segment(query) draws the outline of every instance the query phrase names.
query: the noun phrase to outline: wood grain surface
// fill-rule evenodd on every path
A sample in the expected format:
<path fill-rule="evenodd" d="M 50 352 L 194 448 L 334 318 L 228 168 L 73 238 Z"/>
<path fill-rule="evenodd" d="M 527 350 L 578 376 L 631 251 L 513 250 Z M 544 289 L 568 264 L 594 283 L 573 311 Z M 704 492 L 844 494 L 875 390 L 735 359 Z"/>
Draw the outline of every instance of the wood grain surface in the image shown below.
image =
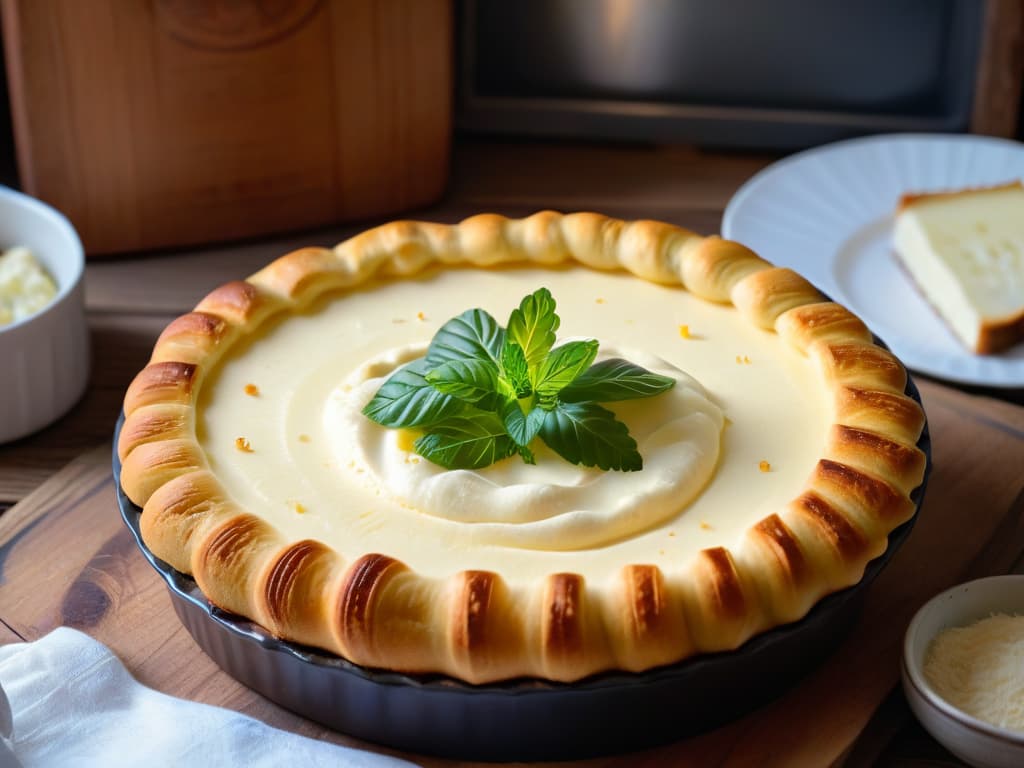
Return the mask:
<path fill-rule="evenodd" d="M 779 700 L 737 722 L 705 735 L 639 754 L 588 761 L 586 766 L 790 766 L 830 764 L 844 755 L 898 679 L 898 663 L 902 634 L 913 612 L 930 596 L 961 579 L 1005 571 L 1024 549 L 1024 478 L 1018 468 L 1024 450 L 1024 409 L 967 395 L 925 382 L 921 386 L 934 442 L 934 469 L 922 511 L 908 541 L 870 589 L 863 614 L 850 635 L 822 666 Z M 356 742 L 282 710 L 223 674 L 194 644 L 175 616 L 164 583 L 143 559 L 118 514 L 110 471 L 110 445 L 104 444 L 78 458 L 0 518 L 0 619 L 15 635 L 32 640 L 61 625 L 76 627 L 110 646 L 141 682 L 168 693 L 246 712 L 276 726 L 338 743 Z M 439 759 L 413 758 L 427 766 L 457 765 Z"/>
<path fill-rule="evenodd" d="M 24 639 L 19 636 L 11 629 L 4 624 L 0 622 L 0 645 L 5 645 L 11 643 L 20 642 Z"/>
<path fill-rule="evenodd" d="M 1016 135 L 1021 108 L 1022 85 L 1024 85 L 1024 4 L 1017 0 L 987 0 L 982 37 L 982 48 L 975 85 L 975 94 L 969 130 L 975 133 L 1011 138 Z"/>

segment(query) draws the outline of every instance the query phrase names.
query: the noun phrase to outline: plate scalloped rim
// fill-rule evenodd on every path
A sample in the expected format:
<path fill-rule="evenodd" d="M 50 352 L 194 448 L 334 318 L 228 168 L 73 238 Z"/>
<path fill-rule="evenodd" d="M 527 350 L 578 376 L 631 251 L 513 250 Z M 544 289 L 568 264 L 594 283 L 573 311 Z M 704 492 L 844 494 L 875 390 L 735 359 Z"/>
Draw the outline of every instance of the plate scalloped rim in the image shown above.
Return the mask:
<path fill-rule="evenodd" d="M 1024 144 L 1005 139 L 959 134 L 882 134 L 823 145 L 786 157 L 755 174 L 732 196 L 723 215 L 722 235 L 747 245 L 773 263 L 798 270 L 832 298 L 857 313 L 911 370 L 958 383 L 994 387 L 1024 387 L 1024 343 L 998 356 L 976 356 L 961 345 L 919 293 L 892 255 L 889 239 L 896 203 L 902 193 L 990 185 L 1024 178 Z"/>

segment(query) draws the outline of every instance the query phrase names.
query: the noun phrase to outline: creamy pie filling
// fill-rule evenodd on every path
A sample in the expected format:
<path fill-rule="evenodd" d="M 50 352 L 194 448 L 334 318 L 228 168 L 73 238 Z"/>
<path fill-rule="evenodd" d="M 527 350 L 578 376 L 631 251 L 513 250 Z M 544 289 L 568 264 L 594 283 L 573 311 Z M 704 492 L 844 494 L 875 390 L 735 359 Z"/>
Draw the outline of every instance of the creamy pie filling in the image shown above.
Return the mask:
<path fill-rule="evenodd" d="M 266 519 L 290 539 L 317 538 L 352 559 L 368 552 L 387 553 L 428 576 L 446 576 L 463 569 L 497 570 L 512 583 L 557 570 L 572 571 L 600 581 L 627 563 L 652 563 L 672 572 L 706 547 L 734 545 L 748 527 L 796 497 L 819 457 L 829 419 L 825 392 L 808 361 L 773 334 L 754 327 L 729 306 L 706 302 L 678 288 L 655 285 L 623 273 L 598 273 L 582 267 L 524 268 L 489 270 L 438 268 L 410 278 L 366 284 L 356 290 L 323 298 L 305 311 L 267 322 L 246 342 L 235 345 L 203 382 L 196 433 L 214 471 L 240 506 Z M 419 355 L 441 324 L 468 308 L 483 307 L 503 324 L 521 298 L 544 285 L 558 302 L 560 340 L 573 336 L 599 339 L 603 355 L 620 356 L 678 380 L 674 389 L 650 399 L 608 404 L 637 439 L 646 467 L 638 473 L 604 472 L 572 466 L 537 443 L 537 467 L 512 458 L 482 470 L 446 472 L 412 453 L 410 435 L 374 425 L 357 412 L 392 369 Z"/>
<path fill-rule="evenodd" d="M 639 350 L 623 350 L 603 344 L 597 360 L 619 356 L 677 381 L 673 388 L 653 398 L 606 404 L 629 428 L 645 461 L 642 472 L 610 472 L 569 464 L 539 440 L 535 441 L 536 466 L 514 456 L 479 470 L 446 470 L 413 453 L 413 436 L 404 430 L 385 429 L 360 413 L 389 375 L 403 364 L 426 354 L 426 345 L 414 344 L 390 351 L 360 367 L 331 394 L 324 412 L 324 431 L 330 436 L 338 466 L 370 490 L 405 507 L 412 514 L 427 514 L 470 525 L 465 529 L 476 546 L 494 545 L 559 550 L 598 546 L 640 532 L 685 507 L 702 489 L 715 470 L 724 420 L 721 409 L 709 400 L 697 381 L 667 362 Z"/>

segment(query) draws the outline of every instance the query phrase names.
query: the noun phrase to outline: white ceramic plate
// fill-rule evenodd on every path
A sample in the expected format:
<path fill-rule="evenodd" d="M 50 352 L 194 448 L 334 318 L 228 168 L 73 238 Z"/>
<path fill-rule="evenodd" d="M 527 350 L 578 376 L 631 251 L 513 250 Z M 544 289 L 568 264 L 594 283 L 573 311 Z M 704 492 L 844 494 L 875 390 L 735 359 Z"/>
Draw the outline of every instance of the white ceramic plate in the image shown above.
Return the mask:
<path fill-rule="evenodd" d="M 767 167 L 744 184 L 730 200 L 723 217 L 722 236 L 745 244 L 773 263 L 797 270 L 833 298 L 859 315 L 908 367 L 922 373 L 957 382 L 995 387 L 1024 387 L 1024 343 L 996 356 L 978 356 L 966 351 L 929 306 L 894 259 L 890 244 L 894 209 L 901 194 L 1003 183 L 1024 178 L 1024 144 L 1001 139 L 960 135 L 881 135 L 831 144 L 796 154 Z"/>

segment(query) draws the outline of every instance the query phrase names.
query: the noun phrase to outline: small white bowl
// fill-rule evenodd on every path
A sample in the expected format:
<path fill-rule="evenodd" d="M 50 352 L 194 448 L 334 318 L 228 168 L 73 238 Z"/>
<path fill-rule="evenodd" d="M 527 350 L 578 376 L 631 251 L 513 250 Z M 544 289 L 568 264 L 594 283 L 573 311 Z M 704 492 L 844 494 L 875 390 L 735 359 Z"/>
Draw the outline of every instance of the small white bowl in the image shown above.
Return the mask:
<path fill-rule="evenodd" d="M 1024 734 L 993 725 L 968 715 L 939 696 L 930 685 L 923 672 L 925 655 L 933 639 L 944 629 L 967 626 L 995 614 L 1024 614 L 1024 575 L 1008 575 L 979 579 L 956 586 L 934 597 L 919 610 L 909 625 L 904 641 L 902 672 L 903 688 L 912 711 L 927 731 L 952 753 L 969 764 L 983 768 L 1019 768 L 1024 765 Z"/>
<path fill-rule="evenodd" d="M 38 313 L 9 325 L 0 326 L 0 444 L 14 440 L 47 426 L 69 410 L 84 392 L 89 376 L 89 338 L 84 306 L 84 252 L 76 231 L 64 216 L 46 204 L 19 192 L 0 186 L 0 249 L 19 245 L 28 247 L 57 283 L 58 292 L 53 301 Z"/>

